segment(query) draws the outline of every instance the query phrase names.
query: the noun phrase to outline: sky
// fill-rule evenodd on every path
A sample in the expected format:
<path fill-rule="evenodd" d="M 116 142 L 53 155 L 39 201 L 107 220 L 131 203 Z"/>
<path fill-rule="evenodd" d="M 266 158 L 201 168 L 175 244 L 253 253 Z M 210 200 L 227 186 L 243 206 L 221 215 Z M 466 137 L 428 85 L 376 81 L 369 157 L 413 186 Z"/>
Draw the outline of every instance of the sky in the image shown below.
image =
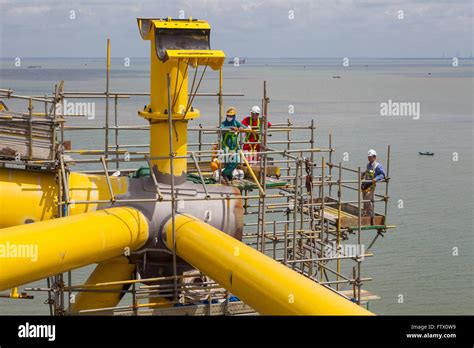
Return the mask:
<path fill-rule="evenodd" d="M 388 58 L 413 57 L 470 56 L 473 50 L 473 16 L 474 0 L 323 0 L 147 0 L 143 1 L 107 0 L 0 0 L 0 58 L 23 57 L 103 57 L 106 39 L 111 38 L 112 57 L 147 57 L 149 46 L 139 36 L 136 21 L 136 17 L 177 18 L 181 16 L 207 20 L 211 25 L 211 48 L 224 50 L 229 57 L 293 58 L 358 57 Z"/>

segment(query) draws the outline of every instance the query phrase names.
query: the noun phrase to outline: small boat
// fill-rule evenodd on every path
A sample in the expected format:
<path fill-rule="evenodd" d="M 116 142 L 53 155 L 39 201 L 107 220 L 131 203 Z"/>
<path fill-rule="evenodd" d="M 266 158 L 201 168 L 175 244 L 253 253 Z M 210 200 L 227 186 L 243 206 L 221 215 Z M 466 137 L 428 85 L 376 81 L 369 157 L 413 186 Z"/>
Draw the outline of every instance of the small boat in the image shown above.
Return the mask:
<path fill-rule="evenodd" d="M 228 60 L 228 64 L 244 64 L 246 63 L 246 59 L 235 58 L 231 58 L 233 59 Z"/>
<path fill-rule="evenodd" d="M 432 156 L 435 154 L 432 152 L 419 152 L 419 155 Z"/>

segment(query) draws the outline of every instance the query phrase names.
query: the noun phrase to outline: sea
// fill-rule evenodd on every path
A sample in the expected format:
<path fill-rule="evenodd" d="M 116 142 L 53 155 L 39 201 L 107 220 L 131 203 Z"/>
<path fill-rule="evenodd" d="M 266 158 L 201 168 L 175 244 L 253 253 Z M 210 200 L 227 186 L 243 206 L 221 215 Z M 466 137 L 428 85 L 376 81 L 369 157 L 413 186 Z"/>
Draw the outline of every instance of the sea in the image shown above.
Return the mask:
<path fill-rule="evenodd" d="M 224 97 L 224 105 L 237 107 L 239 117 L 247 116 L 252 105 L 261 105 L 264 81 L 270 101 L 268 109 L 269 121 L 282 124 L 290 118 L 295 125 L 308 125 L 313 120 L 316 127 L 316 147 L 328 147 L 328 135 L 332 135 L 333 162 L 356 168 L 366 166 L 368 149 L 376 149 L 379 163 L 387 167 L 387 147 L 391 147 L 388 224 L 396 226 L 377 241 L 371 250 L 374 255 L 363 262 L 362 275 L 373 278 L 362 287 L 379 296 L 380 300 L 370 301 L 370 310 L 381 315 L 441 314 L 446 315 L 472 314 L 474 310 L 473 286 L 474 244 L 473 215 L 473 134 L 474 60 L 470 58 L 413 58 L 399 59 L 361 58 L 346 60 L 342 58 L 248 58 L 242 64 L 226 63 L 223 69 L 223 93 L 244 95 Z M 13 89 L 15 94 L 40 96 L 52 93 L 59 81 L 64 80 L 64 90 L 71 92 L 90 91 L 103 92 L 105 88 L 105 60 L 100 58 L 22 58 L 20 62 L 12 58 L 0 60 L 0 89 Z M 110 92 L 149 92 L 149 60 L 145 58 L 117 58 L 112 58 L 110 76 Z M 0 298 L 0 314 L 49 314 L 45 292 L 33 292 L 34 299 L 14 300 Z M 119 99 L 117 113 L 121 125 L 147 124 L 137 114 L 148 102 L 148 96 Z M 217 125 L 218 110 L 217 97 L 197 96 L 193 103 L 201 112 L 201 117 L 191 122 L 190 127 Z M 98 149 L 104 146 L 104 131 L 80 131 L 65 134 L 75 149 Z M 67 125 L 103 126 L 104 122 L 104 99 L 95 99 L 95 117 L 68 117 Z M 203 93 L 217 93 L 219 80 L 217 72 L 207 69 L 199 89 Z M 149 140 L 147 131 L 132 131 L 120 136 L 120 142 L 126 144 L 146 144 Z M 74 284 L 80 284 L 94 268 L 89 266 L 73 271 Z M 27 111 L 27 102 L 2 99 L 12 110 Z M 45 280 L 24 286 L 46 287 Z M 196 85 L 203 71 L 201 66 L 197 72 Z M 434 156 L 420 156 L 423 151 L 433 152 Z M 364 234 L 364 242 L 369 243 L 372 235 Z M 45 108 L 39 104 L 34 104 L 39 113 Z M 195 70 L 190 70 L 190 87 Z M 83 164 L 78 169 L 94 169 Z M 111 99 L 111 116 L 114 103 Z"/>

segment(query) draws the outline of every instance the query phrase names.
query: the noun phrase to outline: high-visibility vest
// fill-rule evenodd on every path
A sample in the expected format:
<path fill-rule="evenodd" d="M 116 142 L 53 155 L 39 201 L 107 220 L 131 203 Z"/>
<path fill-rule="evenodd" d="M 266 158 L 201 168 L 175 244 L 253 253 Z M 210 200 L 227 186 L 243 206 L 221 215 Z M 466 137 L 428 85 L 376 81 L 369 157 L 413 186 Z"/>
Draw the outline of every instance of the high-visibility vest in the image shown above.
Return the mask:
<path fill-rule="evenodd" d="M 379 164 L 378 162 L 374 161 L 374 163 L 372 167 L 372 169 L 366 169 L 364 177 L 365 180 L 373 180 L 375 177 L 375 171 Z M 375 188 L 376 184 L 374 183 L 367 188 L 368 189 Z"/>
<path fill-rule="evenodd" d="M 237 133 L 233 131 L 230 130 L 225 132 L 222 142 L 223 144 L 223 146 L 227 147 L 231 150 L 233 150 L 237 149 L 238 144 L 237 139 Z M 227 141 L 230 138 L 232 142 L 232 147 L 230 146 L 229 145 Z"/>
<path fill-rule="evenodd" d="M 254 137 L 256 141 L 259 141 L 259 134 L 257 133 L 252 132 L 248 132 L 245 139 L 245 142 L 248 143 L 250 138 L 251 134 L 254 134 Z M 252 130 L 256 127 L 259 131 L 260 129 L 260 116 L 257 120 L 257 126 L 253 126 L 253 121 L 251 115 L 250 118 L 250 126 L 252 129 Z"/>

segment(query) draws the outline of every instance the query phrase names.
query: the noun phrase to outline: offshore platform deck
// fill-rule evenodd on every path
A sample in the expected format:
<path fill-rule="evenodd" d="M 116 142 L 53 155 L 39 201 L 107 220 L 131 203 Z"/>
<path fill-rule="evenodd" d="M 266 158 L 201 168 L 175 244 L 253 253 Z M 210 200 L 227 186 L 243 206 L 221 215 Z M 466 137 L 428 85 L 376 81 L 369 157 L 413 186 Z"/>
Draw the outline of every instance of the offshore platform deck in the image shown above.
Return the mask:
<path fill-rule="evenodd" d="M 254 153 L 239 152 L 239 168 L 244 177 L 226 182 L 211 169 L 211 161 L 221 158 L 222 123 L 227 96 L 235 98 L 244 94 L 223 92 L 222 65 L 226 58 L 221 51 L 212 51 L 205 45 L 210 29 L 204 21 L 138 19 L 141 37 L 152 42 L 151 92 L 110 91 L 110 57 L 108 49 L 106 91 L 66 91 L 63 82 L 58 83 L 50 96 L 21 96 L 10 90 L 0 90 L 0 97 L 6 102 L 0 105 L 0 181 L 4 189 L 0 197 L 1 204 L 23 205 L 29 200 L 34 207 L 26 214 L 5 210 L 0 231 L 0 241 L 17 235 L 19 241 L 29 242 L 21 229 L 40 224 L 35 231 L 42 235 L 61 230 L 62 236 L 58 241 L 73 259 L 62 268 L 57 260 L 45 260 L 42 266 L 32 271 L 25 265 L 0 278 L 0 289 L 13 289 L 2 296 L 13 300 L 29 301 L 36 292 L 46 292 L 51 315 L 232 315 L 273 314 L 366 314 L 351 305 L 366 306 L 379 297 L 370 291 L 371 277 L 362 274 L 364 259 L 373 256 L 372 249 L 376 241 L 393 227 L 387 224 L 390 170 L 390 145 L 383 157 L 386 164 L 386 179 L 379 183 L 372 203 L 375 207 L 373 216 L 363 216 L 361 167 L 351 168 L 333 160 L 335 150 L 331 134 L 320 138 L 313 120 L 308 124 L 297 124 L 291 119 L 257 129 L 261 151 Z M 92 228 L 93 223 L 116 226 L 106 233 L 116 235 L 121 228 L 110 216 L 115 214 L 125 221 L 130 211 L 139 210 L 138 218 L 127 225 L 128 230 L 137 220 L 136 245 L 116 243 L 90 252 L 94 257 L 74 252 L 74 245 L 68 245 L 68 232 L 78 242 L 104 232 Z M 74 119 L 85 115 L 67 115 L 59 111 L 66 98 L 69 102 L 90 100 L 106 104 L 102 125 L 88 126 L 74 124 Z M 188 94 L 187 77 L 189 67 L 197 71 L 199 66 L 209 66 L 219 73 L 217 92 L 198 93 L 200 82 Z M 123 125 L 119 124 L 120 100 L 150 96 L 151 102 L 139 114 L 151 124 Z M 192 33 L 201 35 L 193 50 L 171 47 L 166 32 L 173 26 L 196 25 Z M 214 116 L 215 126 L 195 124 L 199 112 L 191 106 L 193 100 L 216 97 L 219 112 Z M 104 147 L 96 149 L 78 149 L 71 139 L 88 131 L 104 134 Z M 263 126 L 270 120 L 270 99 L 264 81 L 261 101 Z M 76 269 L 94 263 L 99 264 L 84 284 L 75 279 Z M 11 111 L 7 108 L 9 99 L 24 100 L 28 112 Z M 130 144 L 122 140 L 139 137 L 149 131 L 151 144 Z M 38 279 L 47 279 L 44 287 L 27 287 L 20 291 L 17 287 Z M 154 237 L 142 237 L 144 225 L 161 231 Z M 254 296 L 246 278 L 262 289 L 262 294 Z M 240 148 L 245 144 L 245 133 L 238 133 Z M 287 279 L 294 289 L 280 289 Z M 274 281 L 270 289 L 263 279 L 267 276 Z M 309 310 L 291 311 L 297 305 L 305 309 L 306 300 Z M 314 308 L 312 300 L 329 303 Z M 282 294 L 288 304 L 274 299 Z M 107 211 L 108 216 L 89 215 Z M 218 172 L 225 161 L 220 159 Z M 47 225 L 55 220 L 59 225 Z M 84 247 L 95 248 L 85 242 Z"/>

